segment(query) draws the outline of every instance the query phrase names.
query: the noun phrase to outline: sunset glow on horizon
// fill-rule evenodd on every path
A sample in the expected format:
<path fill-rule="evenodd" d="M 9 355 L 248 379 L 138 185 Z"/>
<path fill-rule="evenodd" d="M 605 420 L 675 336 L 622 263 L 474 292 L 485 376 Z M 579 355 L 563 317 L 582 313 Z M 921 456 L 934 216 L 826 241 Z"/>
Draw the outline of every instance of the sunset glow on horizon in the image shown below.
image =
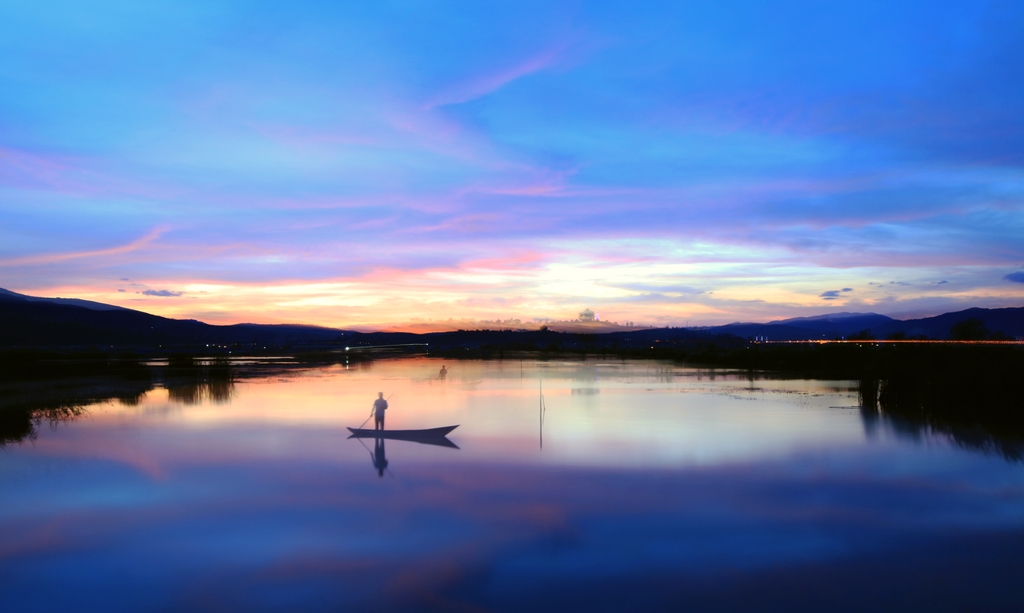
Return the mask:
<path fill-rule="evenodd" d="M 652 325 L 709 325 L 851 311 L 912 318 L 968 308 L 1024 306 L 1024 5 L 971 2 L 707 3 L 374 3 L 150 2 L 92 1 L 6 4 L 0 15 L 0 287 L 30 295 L 80 298 L 209 323 L 304 323 L 346 328 L 460 327 L 479 320 L 565 320 L 590 307 L 604 320 Z"/>

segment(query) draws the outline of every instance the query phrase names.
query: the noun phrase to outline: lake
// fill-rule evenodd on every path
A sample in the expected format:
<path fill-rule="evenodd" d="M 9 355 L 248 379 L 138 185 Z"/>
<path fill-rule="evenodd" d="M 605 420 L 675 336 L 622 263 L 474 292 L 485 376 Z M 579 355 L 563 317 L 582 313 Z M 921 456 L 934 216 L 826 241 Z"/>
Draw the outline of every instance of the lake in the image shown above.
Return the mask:
<path fill-rule="evenodd" d="M 1024 603 L 1024 465 L 998 449 L 874 410 L 857 381 L 784 380 L 646 361 L 463 361 L 399 358 L 307 369 L 233 365 L 221 376 L 171 377 L 116 399 L 86 404 L 0 449 L 0 611 L 352 611 L 895 610 L 1012 610 Z M 350 438 L 347 428 L 363 424 L 379 391 L 389 398 L 388 430 L 459 425 L 441 444 Z"/>

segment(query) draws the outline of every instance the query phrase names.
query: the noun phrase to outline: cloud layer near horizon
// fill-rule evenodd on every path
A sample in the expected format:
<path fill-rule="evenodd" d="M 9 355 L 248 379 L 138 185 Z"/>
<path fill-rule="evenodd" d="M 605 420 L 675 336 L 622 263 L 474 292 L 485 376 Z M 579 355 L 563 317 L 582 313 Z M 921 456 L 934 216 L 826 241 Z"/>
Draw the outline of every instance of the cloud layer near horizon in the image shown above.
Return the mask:
<path fill-rule="evenodd" d="M 1020 306 L 1024 289 L 1017 281 L 1024 254 L 1024 8 L 964 2 L 789 4 L 740 2 L 582 5 L 575 3 L 377 3 L 372 7 L 216 2 L 190 3 L 60 2 L 0 8 L 0 286 L 28 293 L 72 295 L 165 314 L 217 321 L 297 321 L 343 326 L 394 323 L 416 318 L 568 318 L 587 305 L 609 319 L 662 323 L 714 323 L 848 310 L 920 315 L 967 306 Z"/>

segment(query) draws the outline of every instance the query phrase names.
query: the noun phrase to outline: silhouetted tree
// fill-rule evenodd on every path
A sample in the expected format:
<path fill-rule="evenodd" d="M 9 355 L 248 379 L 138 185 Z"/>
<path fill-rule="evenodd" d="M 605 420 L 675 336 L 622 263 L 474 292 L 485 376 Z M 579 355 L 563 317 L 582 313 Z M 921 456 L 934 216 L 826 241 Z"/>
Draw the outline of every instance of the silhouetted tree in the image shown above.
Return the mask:
<path fill-rule="evenodd" d="M 971 341 L 972 340 L 986 340 L 989 336 L 989 331 L 981 320 L 976 318 L 970 318 L 958 322 L 953 325 L 950 330 L 950 335 L 953 340 Z"/>

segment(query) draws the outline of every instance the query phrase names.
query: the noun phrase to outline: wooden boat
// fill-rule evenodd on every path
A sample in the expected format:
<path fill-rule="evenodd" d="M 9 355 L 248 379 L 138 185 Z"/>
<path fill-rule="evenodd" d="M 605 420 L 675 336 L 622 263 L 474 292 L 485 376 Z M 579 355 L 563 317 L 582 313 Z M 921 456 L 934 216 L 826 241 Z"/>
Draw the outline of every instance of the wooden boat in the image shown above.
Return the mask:
<path fill-rule="evenodd" d="M 458 427 L 458 425 L 435 428 L 415 430 L 378 430 L 370 429 L 348 428 L 352 434 L 349 438 L 377 438 L 418 442 L 424 442 L 432 444 L 441 439 L 445 439 L 446 435 Z"/>

